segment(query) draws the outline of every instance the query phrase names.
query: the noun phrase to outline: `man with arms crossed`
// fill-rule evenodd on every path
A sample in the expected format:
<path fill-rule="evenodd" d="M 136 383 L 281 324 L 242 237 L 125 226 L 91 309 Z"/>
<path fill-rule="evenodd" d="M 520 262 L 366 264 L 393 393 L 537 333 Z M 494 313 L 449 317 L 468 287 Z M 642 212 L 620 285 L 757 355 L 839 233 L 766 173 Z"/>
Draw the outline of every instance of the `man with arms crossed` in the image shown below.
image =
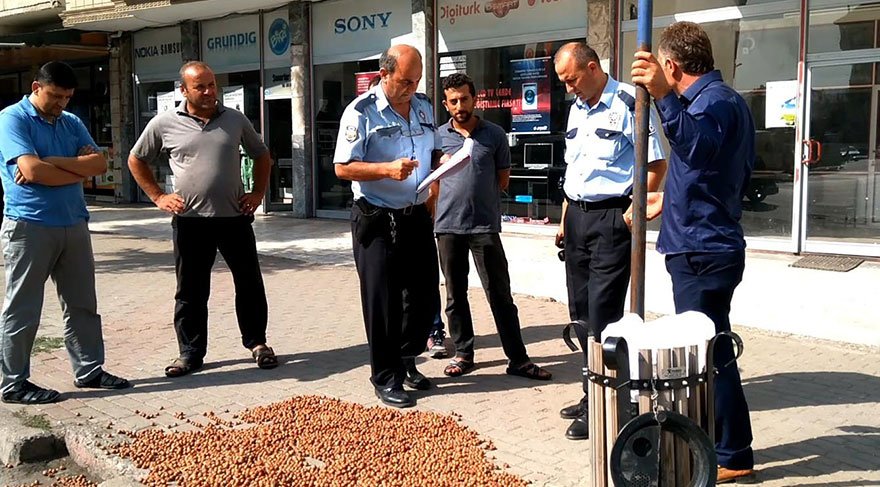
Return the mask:
<path fill-rule="evenodd" d="M 82 183 L 84 178 L 104 174 L 108 162 L 97 150 L 96 144 L 79 118 L 64 110 L 74 93 L 78 81 L 73 69 L 64 63 L 50 62 L 40 68 L 32 85 L 32 93 L 0 113 L 0 157 L 4 164 L 0 173 L 5 195 L 4 216 L 1 235 L 5 259 L 6 293 L 2 314 L 2 333 L 0 339 L 2 378 L 2 401 L 8 403 L 37 404 L 54 402 L 59 399 L 59 391 L 41 388 L 29 381 L 30 356 L 40 321 L 46 280 L 51 277 L 56 286 L 64 318 L 64 340 L 73 368 L 76 387 L 119 389 L 130 387 L 130 382 L 103 371 L 104 351 L 100 316 L 97 312 L 94 260 L 87 221 L 89 217 L 84 200 Z"/>

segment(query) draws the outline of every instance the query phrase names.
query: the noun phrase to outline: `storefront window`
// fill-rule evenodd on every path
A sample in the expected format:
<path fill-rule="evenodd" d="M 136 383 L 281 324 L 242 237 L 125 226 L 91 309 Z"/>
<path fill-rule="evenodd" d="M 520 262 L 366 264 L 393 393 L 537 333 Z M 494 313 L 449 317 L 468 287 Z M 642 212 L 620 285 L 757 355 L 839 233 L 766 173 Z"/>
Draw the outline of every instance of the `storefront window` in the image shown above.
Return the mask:
<path fill-rule="evenodd" d="M 796 12 L 738 18 L 701 24 L 712 40 L 716 68 L 720 70 L 726 82 L 732 86 L 745 98 L 751 109 L 756 129 L 756 156 L 755 169 L 744 196 L 742 224 L 746 235 L 752 237 L 790 237 L 792 230 L 792 205 L 794 197 L 795 135 L 797 96 L 797 73 L 799 20 Z M 629 66 L 636 46 L 636 32 L 624 32 L 620 54 L 621 66 Z M 655 46 L 662 28 L 654 30 L 653 41 Z M 648 225 L 653 230 L 659 229 L 659 220 Z M 628 71 L 622 78 L 629 79 Z M 693 3 L 679 1 L 674 4 Z"/>
<path fill-rule="evenodd" d="M 317 177 L 318 186 L 317 190 L 318 208 L 325 210 L 347 210 L 354 201 L 350 181 L 340 180 L 335 176 L 334 155 L 340 119 L 345 107 L 361 93 L 365 90 L 369 83 L 369 78 L 378 74 L 379 65 L 378 60 L 368 60 L 319 65 L 314 68 L 315 92 L 315 148 L 318 172 Z"/>
<path fill-rule="evenodd" d="M 477 114 L 485 119 L 501 126 L 508 134 L 512 163 L 510 186 L 502 198 L 502 212 L 506 221 L 535 223 L 559 223 L 563 194 L 559 188 L 564 172 L 565 131 L 571 99 L 553 71 L 552 55 L 568 40 L 476 50 L 469 50 L 445 53 L 440 57 L 441 85 L 443 77 L 454 72 L 465 72 L 474 80 L 477 91 Z M 445 123 L 450 117 L 438 102 L 438 123 Z M 534 90 L 534 99 L 529 94 L 529 90 Z"/>
<path fill-rule="evenodd" d="M 778 0 L 664 0 L 653 3 L 653 16 L 663 16 L 718 8 L 751 6 L 760 5 L 778 2 Z M 638 0 L 624 0 L 623 18 L 626 20 L 636 20 L 638 11 Z"/>
<path fill-rule="evenodd" d="M 810 11 L 808 38 L 808 53 L 840 52 L 861 49 L 869 49 L 875 47 L 877 36 L 877 20 L 880 16 L 880 2 L 851 2 L 850 5 Z M 870 66 L 862 65 L 863 69 Z"/>

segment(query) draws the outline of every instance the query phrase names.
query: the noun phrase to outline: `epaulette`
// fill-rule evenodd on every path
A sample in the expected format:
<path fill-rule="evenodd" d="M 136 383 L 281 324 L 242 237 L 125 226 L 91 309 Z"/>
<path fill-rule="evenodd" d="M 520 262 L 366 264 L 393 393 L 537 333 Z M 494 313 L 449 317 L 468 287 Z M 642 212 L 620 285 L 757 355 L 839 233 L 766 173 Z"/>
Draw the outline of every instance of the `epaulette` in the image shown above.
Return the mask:
<path fill-rule="evenodd" d="M 618 98 L 625 103 L 629 110 L 634 112 L 635 110 L 636 101 L 634 97 L 628 93 L 620 89 L 617 94 Z"/>
<path fill-rule="evenodd" d="M 372 93 L 370 93 L 359 101 L 355 106 L 355 110 L 362 113 L 366 107 L 376 103 L 377 98 L 376 95 Z"/>

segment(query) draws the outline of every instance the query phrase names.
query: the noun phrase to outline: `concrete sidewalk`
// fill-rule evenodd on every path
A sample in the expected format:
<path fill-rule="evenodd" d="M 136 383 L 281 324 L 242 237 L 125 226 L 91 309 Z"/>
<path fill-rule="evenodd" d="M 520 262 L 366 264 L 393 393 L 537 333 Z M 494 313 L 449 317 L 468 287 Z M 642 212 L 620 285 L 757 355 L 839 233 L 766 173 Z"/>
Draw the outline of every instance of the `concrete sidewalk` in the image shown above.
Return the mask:
<path fill-rule="evenodd" d="M 107 432 L 158 427 L 180 432 L 189 426 L 172 416 L 179 412 L 196 421 L 204 421 L 202 413 L 213 410 L 225 417 L 243 409 L 303 394 L 321 394 L 368 405 L 377 404 L 368 381 L 367 355 L 354 268 L 347 265 L 322 265 L 263 255 L 261 259 L 270 302 L 270 343 L 280 355 L 282 366 L 270 371 L 258 370 L 241 344 L 235 320 L 231 277 L 221 262 L 216 266 L 212 288 L 208 364 L 196 375 L 173 380 L 165 378 L 161 370 L 178 353 L 171 323 L 174 287 L 173 260 L 163 218 L 153 224 L 141 216 L 123 226 L 104 217 L 117 210 L 98 210 L 93 229 L 134 235 L 94 235 L 100 311 L 103 317 L 108 369 L 133 380 L 136 388 L 126 391 L 86 391 L 73 388 L 69 363 L 64 349 L 34 355 L 31 378 L 40 385 L 61 389 L 66 400 L 54 405 L 34 407 L 0 406 L 42 415 L 64 423 L 89 423 Z M 740 361 L 753 420 L 756 456 L 764 486 L 812 485 L 837 486 L 880 485 L 880 366 L 876 349 L 843 345 L 738 327 L 746 342 L 745 356 Z M 460 414 L 466 424 L 496 445 L 496 463 L 540 486 L 584 486 L 589 476 L 589 442 L 569 442 L 562 437 L 568 422 L 558 418 L 558 409 L 580 398 L 580 357 L 566 348 L 558 336 L 568 313 L 563 303 L 517 295 L 524 335 L 531 358 L 555 374 L 552 383 L 537 383 L 503 374 L 506 364 L 483 294 L 475 290 L 471 299 L 476 327 L 478 368 L 471 374 L 454 380 L 441 375 L 445 361 L 420 359 L 420 368 L 438 385 L 433 390 L 417 393 L 418 409 Z M 258 228 L 265 245 L 275 245 L 273 253 L 295 253 L 302 258 L 346 264 L 348 253 L 343 225 L 336 222 L 307 222 L 274 218 L 261 220 Z M 47 288 L 41 335 L 59 336 L 57 300 L 50 284 Z M 296 238 L 281 241 L 278 224 L 295 231 Z M 137 209 L 133 215 L 150 215 Z M 337 250 L 327 243 L 340 242 Z"/>
<path fill-rule="evenodd" d="M 842 273 L 788 267 L 799 258 L 793 255 L 749 252 L 743 283 L 738 287 L 732 304 L 731 321 L 737 324 L 768 330 L 878 347 L 880 343 L 880 311 L 875 302 L 877 285 L 880 281 L 880 263 L 868 261 L 851 271 Z M 336 265 L 352 263 L 349 223 L 344 221 L 312 219 L 302 220 L 273 215 L 257 217 L 255 225 L 259 249 L 262 254 L 301 260 L 305 262 Z M 553 239 L 555 228 L 505 224 L 503 240 L 510 265 L 512 288 L 518 293 L 567 302 L 563 264 L 557 259 Z M 170 217 L 151 206 L 92 206 L 91 231 L 160 239 L 171 239 Z M 666 271 L 663 256 L 649 248 L 646 267 L 646 311 L 669 315 L 674 312 L 670 279 Z M 479 280 L 472 264 L 471 286 L 480 287 Z"/>

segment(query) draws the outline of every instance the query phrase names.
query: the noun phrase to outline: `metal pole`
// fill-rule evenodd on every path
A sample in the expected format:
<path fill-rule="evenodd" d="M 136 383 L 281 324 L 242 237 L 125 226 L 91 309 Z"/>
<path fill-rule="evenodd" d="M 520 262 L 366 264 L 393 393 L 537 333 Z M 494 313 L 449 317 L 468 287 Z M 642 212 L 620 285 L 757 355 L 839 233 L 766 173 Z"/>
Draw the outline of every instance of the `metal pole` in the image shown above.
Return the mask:
<path fill-rule="evenodd" d="M 644 86 L 636 86 L 636 104 L 635 117 L 636 123 L 635 162 L 633 188 L 632 243 L 630 312 L 640 315 L 644 320 L 646 241 L 647 169 L 649 121 L 650 117 L 650 97 Z M 652 24 L 653 0 L 639 0 L 638 15 L 637 49 L 641 51 L 652 51 Z"/>

